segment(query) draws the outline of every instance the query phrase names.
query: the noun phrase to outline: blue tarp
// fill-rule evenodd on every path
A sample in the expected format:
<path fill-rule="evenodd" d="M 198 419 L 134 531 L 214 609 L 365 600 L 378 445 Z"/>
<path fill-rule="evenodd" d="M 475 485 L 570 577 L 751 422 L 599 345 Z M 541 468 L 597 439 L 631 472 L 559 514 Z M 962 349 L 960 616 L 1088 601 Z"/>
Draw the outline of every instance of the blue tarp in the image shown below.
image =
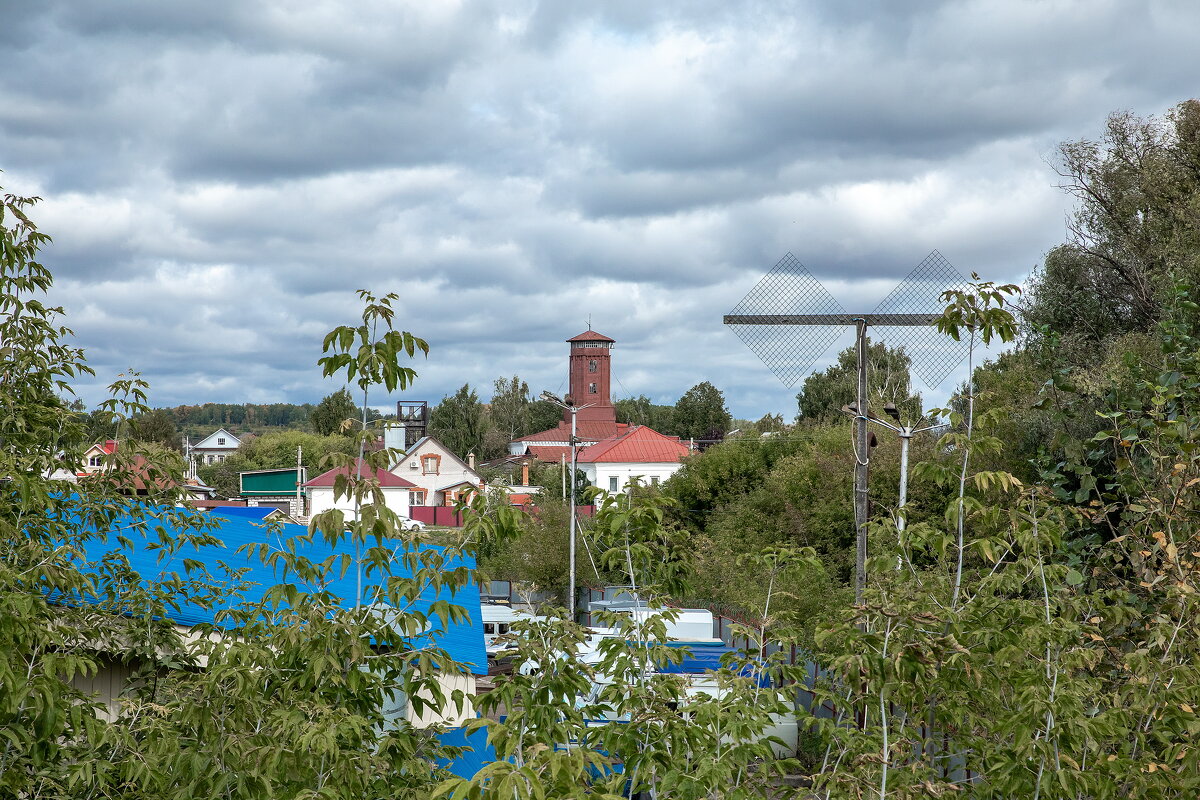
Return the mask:
<path fill-rule="evenodd" d="M 230 506 L 214 507 L 207 512 L 211 515 L 248 519 L 255 521 L 262 521 L 267 516 L 278 509 L 271 507 L 252 507 Z"/>
<path fill-rule="evenodd" d="M 464 728 L 456 727 L 437 735 L 441 743 L 450 746 L 472 748 L 455 759 L 438 759 L 438 765 L 445 768 L 458 777 L 466 779 L 470 779 L 484 766 L 496 760 L 496 751 L 487 741 L 487 728 L 480 728 L 468 736 Z"/>
<path fill-rule="evenodd" d="M 166 560 L 159 562 L 161 551 L 146 547 L 159 541 L 160 526 L 171 540 L 186 532 L 174 529 L 165 513 L 186 514 L 182 509 L 147 509 L 145 519 L 121 517 L 106 529 L 107 540 L 91 536 L 84 545 L 84 558 L 96 562 L 111 552 L 123 552 L 131 567 L 144 581 L 167 579 L 172 572 L 185 577 L 184 558 L 200 562 L 215 576 L 223 575 L 222 562 L 232 569 L 247 569 L 244 579 L 251 583 L 244 593 L 245 601 L 258 602 L 270 586 L 284 582 L 282 568 L 263 564 L 261 560 L 236 552 L 243 544 L 271 543 L 307 534 L 306 526 L 287 524 L 279 525 L 280 534 L 253 520 L 226 515 L 200 516 L 217 525 L 209 532 L 223 543 L 217 546 L 186 546 Z M 434 601 L 443 600 L 464 608 L 469 618 L 461 623 L 449 622 L 444 628 L 436 617 L 431 618 L 432 627 L 427 637 L 478 676 L 488 674 L 478 584 L 472 581 L 452 593 L 446 587 L 435 593 L 428 587 L 411 607 L 426 613 Z M 175 622 L 187 626 L 215 622 L 216 612 L 234 607 L 239 599 L 227 596 L 206 606 L 186 602 L 170 615 Z M 346 540 L 332 547 L 318 534 L 311 543 L 296 546 L 298 552 L 317 562 L 331 556 L 354 555 L 354 545 Z M 357 584 L 353 567 L 339 577 L 336 570 L 328 582 L 329 589 L 341 598 L 346 607 L 352 606 Z M 395 541 L 391 572 L 393 576 L 412 577 L 402 558 L 404 544 Z M 370 589 L 380 583 L 380 575 L 363 569 L 364 597 L 370 597 Z M 446 569 L 475 568 L 474 560 L 467 556 L 447 560 Z M 118 535 L 130 540 L 132 547 L 124 547 L 118 540 Z M 430 544 L 421 549 L 440 549 Z M 293 574 L 286 580 L 296 582 Z"/>

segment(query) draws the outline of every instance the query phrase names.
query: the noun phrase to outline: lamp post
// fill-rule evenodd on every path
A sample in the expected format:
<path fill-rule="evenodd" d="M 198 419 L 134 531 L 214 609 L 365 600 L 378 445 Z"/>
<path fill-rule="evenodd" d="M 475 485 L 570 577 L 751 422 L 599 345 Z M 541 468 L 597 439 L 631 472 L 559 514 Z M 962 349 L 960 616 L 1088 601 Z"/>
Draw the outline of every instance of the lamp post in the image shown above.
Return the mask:
<path fill-rule="evenodd" d="M 901 511 L 897 521 L 897 529 L 903 533 L 906 523 L 905 516 L 902 511 L 906 504 L 907 496 L 909 449 L 914 434 L 946 426 L 943 422 L 919 428 L 914 425 L 905 426 L 901 423 L 899 411 L 892 402 L 884 404 L 884 410 L 894 421 L 890 422 L 873 415 L 869 410 L 865 416 L 858 413 L 857 404 L 843 406 L 842 411 L 851 415 L 864 424 L 868 421 L 876 423 L 897 433 L 901 443 L 899 490 L 898 507 Z M 923 416 L 917 424 L 924 420 Z"/>
<path fill-rule="evenodd" d="M 542 400 L 552 403 L 569 412 L 571 417 L 571 433 L 569 442 L 571 454 L 570 499 L 569 524 L 569 590 L 568 603 L 569 617 L 572 622 L 576 621 L 576 496 L 577 443 L 576 415 L 579 410 L 590 407 L 595 404 L 576 406 L 571 395 L 561 398 L 547 391 L 543 391 L 540 396 Z"/>

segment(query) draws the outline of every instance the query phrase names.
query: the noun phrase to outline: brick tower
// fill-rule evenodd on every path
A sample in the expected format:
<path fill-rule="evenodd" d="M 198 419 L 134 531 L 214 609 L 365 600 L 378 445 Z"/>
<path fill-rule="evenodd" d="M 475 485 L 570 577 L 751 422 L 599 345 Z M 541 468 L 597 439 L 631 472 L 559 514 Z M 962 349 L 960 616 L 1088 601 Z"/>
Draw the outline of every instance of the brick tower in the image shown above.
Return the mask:
<path fill-rule="evenodd" d="M 611 350 L 616 341 L 590 329 L 566 341 L 570 344 L 569 375 L 569 393 L 574 403 L 579 406 L 592 405 L 577 412 L 579 425 L 598 423 L 616 428 L 615 409 L 611 403 L 610 384 L 610 370 Z M 570 412 L 564 412 L 564 422 L 570 423 Z"/>

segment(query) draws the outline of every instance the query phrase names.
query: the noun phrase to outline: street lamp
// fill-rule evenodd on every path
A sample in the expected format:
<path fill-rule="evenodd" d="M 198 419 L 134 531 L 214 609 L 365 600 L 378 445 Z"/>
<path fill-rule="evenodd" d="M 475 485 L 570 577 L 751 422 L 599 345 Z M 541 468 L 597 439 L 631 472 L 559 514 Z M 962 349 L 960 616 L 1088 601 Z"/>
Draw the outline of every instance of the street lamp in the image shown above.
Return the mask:
<path fill-rule="evenodd" d="M 576 622 L 576 468 L 578 439 L 576 433 L 576 415 L 579 410 L 588 408 L 595 404 L 576 406 L 572 397 L 568 395 L 564 398 L 560 398 L 548 391 L 543 391 L 540 396 L 542 400 L 549 402 L 571 413 L 571 433 L 569 443 L 571 451 L 570 503 L 569 524 L 569 594 L 568 599 L 569 617 L 572 622 Z"/>
<path fill-rule="evenodd" d="M 859 414 L 856 402 L 843 406 L 841 410 L 857 419 L 864 419 L 870 422 L 874 422 L 897 433 L 901 442 L 901 457 L 898 507 L 901 511 L 897 521 L 897 529 L 903 533 L 906 523 L 905 516 L 902 511 L 906 504 L 907 495 L 909 448 L 911 440 L 915 434 L 942 427 L 947 423 L 938 423 L 919 428 L 914 425 L 906 426 L 901 423 L 900 413 L 894 403 L 889 402 L 884 405 L 884 412 L 893 419 L 892 423 L 880 418 L 868 411 L 865 417 Z M 924 420 L 923 416 L 917 424 Z"/>

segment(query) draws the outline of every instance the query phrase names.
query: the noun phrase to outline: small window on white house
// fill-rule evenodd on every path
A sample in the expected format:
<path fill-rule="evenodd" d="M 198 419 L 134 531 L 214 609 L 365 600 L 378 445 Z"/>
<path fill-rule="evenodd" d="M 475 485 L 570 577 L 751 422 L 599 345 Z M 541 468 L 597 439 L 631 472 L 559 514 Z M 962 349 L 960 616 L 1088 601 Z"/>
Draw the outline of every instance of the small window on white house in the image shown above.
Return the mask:
<path fill-rule="evenodd" d="M 618 478 L 615 476 L 610 476 L 609 481 L 609 491 L 614 492 L 618 491 Z"/>
<path fill-rule="evenodd" d="M 93 456 L 89 458 L 89 466 L 97 467 L 102 465 L 102 456 Z"/>
<path fill-rule="evenodd" d="M 224 438 L 218 438 L 217 443 L 218 446 L 224 446 L 226 443 L 226 439 Z"/>
<path fill-rule="evenodd" d="M 422 458 L 422 462 L 423 474 L 438 474 L 439 461 L 440 459 L 435 455 L 427 455 Z"/>
<path fill-rule="evenodd" d="M 660 482 L 660 478 L 657 476 L 652 476 L 650 480 L 651 481 L 651 485 L 656 486 L 658 486 Z"/>
<path fill-rule="evenodd" d="M 425 491 L 409 491 L 409 498 L 410 506 L 423 506 L 425 503 Z"/>

